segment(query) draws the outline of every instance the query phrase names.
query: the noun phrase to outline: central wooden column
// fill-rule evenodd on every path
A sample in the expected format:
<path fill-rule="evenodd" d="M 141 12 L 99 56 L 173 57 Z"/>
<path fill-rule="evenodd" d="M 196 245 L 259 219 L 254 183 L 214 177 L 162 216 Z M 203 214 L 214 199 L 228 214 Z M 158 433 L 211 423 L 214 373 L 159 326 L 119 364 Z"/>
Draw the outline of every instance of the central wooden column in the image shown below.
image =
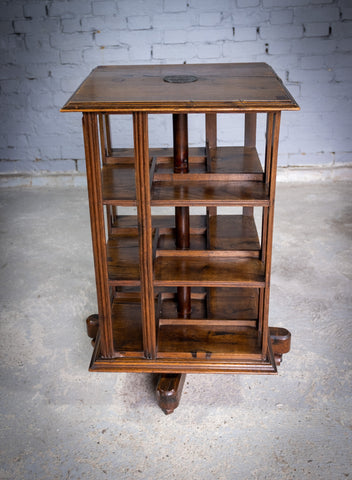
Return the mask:
<path fill-rule="evenodd" d="M 186 375 L 177 373 L 175 374 L 164 374 L 160 375 L 157 387 L 156 393 L 158 404 L 165 414 L 171 414 L 179 404 Z M 187 174 L 189 169 L 188 162 L 188 129 L 187 114 L 173 114 L 173 135 L 174 157 L 174 173 L 179 174 Z M 176 249 L 190 249 L 190 230 L 189 207 L 175 207 L 176 245 Z M 191 311 L 191 287 L 177 287 L 177 306 L 179 318 L 189 318 Z"/>
<path fill-rule="evenodd" d="M 187 174 L 189 169 L 188 160 L 188 127 L 187 114 L 173 114 L 173 131 L 174 153 L 174 173 L 181 174 Z M 177 249 L 189 249 L 190 245 L 190 230 L 189 207 L 175 207 L 176 237 L 176 245 Z M 177 295 L 178 313 L 180 317 L 187 318 L 191 312 L 191 287 L 177 287 Z"/>

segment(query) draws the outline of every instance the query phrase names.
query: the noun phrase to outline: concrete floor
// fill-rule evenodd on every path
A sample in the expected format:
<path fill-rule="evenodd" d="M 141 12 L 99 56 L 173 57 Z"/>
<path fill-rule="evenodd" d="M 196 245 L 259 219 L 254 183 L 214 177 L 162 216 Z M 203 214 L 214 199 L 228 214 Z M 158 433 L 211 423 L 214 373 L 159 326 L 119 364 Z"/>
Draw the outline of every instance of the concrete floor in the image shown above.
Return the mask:
<path fill-rule="evenodd" d="M 85 331 L 85 318 L 96 311 L 96 303 L 86 191 L 82 188 L 71 189 L 59 188 L 1 189 L 1 203 L 1 458 L 0 479 L 98 480 L 103 479 L 176 479 L 180 480 L 233 479 L 312 479 L 335 480 L 352 478 L 352 402 L 351 245 L 352 231 L 351 184 L 339 182 L 319 184 L 278 184 L 275 226 L 270 325 L 287 327 L 292 333 L 292 350 L 285 358 L 276 376 L 188 375 L 180 406 L 173 415 L 165 416 L 155 402 L 152 375 L 87 373 L 92 349 Z"/>

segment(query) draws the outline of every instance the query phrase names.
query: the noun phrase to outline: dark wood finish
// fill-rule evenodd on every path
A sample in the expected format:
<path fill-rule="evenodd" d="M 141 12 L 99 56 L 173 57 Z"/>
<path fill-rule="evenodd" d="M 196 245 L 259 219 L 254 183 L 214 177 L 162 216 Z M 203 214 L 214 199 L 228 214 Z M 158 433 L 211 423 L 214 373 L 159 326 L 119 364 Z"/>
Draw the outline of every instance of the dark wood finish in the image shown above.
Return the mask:
<path fill-rule="evenodd" d="M 105 165 L 102 170 L 103 194 L 103 200 L 104 204 L 127 206 L 136 206 L 135 168 L 133 164 L 121 164 L 117 165 Z"/>
<path fill-rule="evenodd" d="M 179 404 L 185 373 L 242 373 L 275 374 L 284 354 L 290 350 L 290 333 L 285 329 L 268 326 L 276 175 L 281 111 L 300 109 L 268 64 L 251 64 L 113 66 L 96 68 L 65 105 L 61 111 L 82 111 L 93 249 L 99 314 L 87 318 L 87 331 L 94 344 L 90 371 L 124 371 L 160 373 L 157 395 L 159 406 L 168 414 Z M 217 113 L 244 113 L 244 146 L 217 146 Z M 174 148 L 148 148 L 148 117 L 150 113 L 173 114 Z M 134 148 L 117 148 L 111 143 L 110 114 L 132 114 Z M 187 118 L 190 113 L 205 113 L 205 146 L 189 148 Z M 264 170 L 256 149 L 256 116 L 262 112 L 267 116 Z M 175 208 L 175 215 L 155 215 L 156 207 Z M 242 207 L 242 215 L 236 209 L 229 214 L 219 213 L 218 207 Z M 258 229 L 253 215 L 255 207 L 262 210 L 261 224 Z M 137 207 L 137 214 L 123 215 L 124 207 Z M 204 214 L 193 215 L 192 207 L 204 207 Z"/>
<path fill-rule="evenodd" d="M 209 113 L 205 115 L 206 124 L 205 125 L 206 129 L 205 133 L 206 147 L 206 173 L 213 173 L 216 171 L 216 167 L 214 164 L 218 156 L 217 141 L 217 117 L 216 113 Z M 216 207 L 207 207 L 207 213 L 208 217 L 211 215 L 216 215 L 217 209 Z M 218 163 L 223 166 L 224 162 L 223 161 Z M 226 174 L 230 173 L 227 169 Z M 233 160 L 233 158 L 230 159 Z"/>
<path fill-rule="evenodd" d="M 259 256 L 260 246 L 256 227 L 254 219 L 252 216 L 240 215 L 217 215 L 212 217 L 209 219 L 208 230 L 208 249 L 218 251 L 220 255 L 224 251 L 232 251 L 238 255 L 243 254 L 240 256 L 251 256 L 255 257 Z"/>
<path fill-rule="evenodd" d="M 188 146 L 188 119 L 186 114 L 173 114 L 173 121 L 174 161 L 174 173 L 183 175 L 189 173 L 189 164 L 188 159 L 189 155 Z M 167 374 L 160 376 L 157 391 L 157 397 L 159 405 L 166 414 L 172 413 L 179 403 L 185 376 L 181 374 Z M 190 228 L 189 207 L 175 207 L 175 224 L 176 248 L 184 251 L 190 248 Z M 187 318 L 191 315 L 191 288 L 182 286 L 177 288 L 177 307 L 178 317 Z"/>
<path fill-rule="evenodd" d="M 196 181 L 211 181 L 209 180 L 224 182 L 242 180 L 263 181 L 263 172 L 257 152 L 254 147 L 213 147 L 208 149 L 191 149 L 191 153 L 189 159 L 189 171 L 187 175 L 174 174 L 173 170 L 173 159 L 167 156 L 168 151 L 166 149 L 163 157 L 157 155 L 157 163 L 153 179 L 154 182 L 163 181 L 181 182 Z"/>
<path fill-rule="evenodd" d="M 201 325 L 192 323 L 186 329 L 184 325 L 177 325 L 173 324 L 165 325 L 160 328 L 159 337 L 158 358 L 195 359 L 201 359 L 205 360 L 216 359 L 256 360 L 259 361 L 262 359 L 261 346 L 261 339 L 256 328 L 251 327 L 227 325 Z"/>
<path fill-rule="evenodd" d="M 181 174 L 188 173 L 189 169 L 188 162 L 188 122 L 186 114 L 173 114 L 173 128 L 174 150 L 174 173 L 179 173 Z"/>
<path fill-rule="evenodd" d="M 114 299 L 112 306 L 113 332 L 114 347 L 116 354 L 115 356 L 122 357 L 136 357 L 143 358 L 145 357 L 143 336 L 143 332 L 141 310 L 141 300 L 140 295 L 134 293 L 129 296 L 123 296 Z"/>
<path fill-rule="evenodd" d="M 141 283 L 141 306 L 145 357 L 148 359 L 156 357 L 156 343 L 154 323 L 155 319 L 154 294 L 153 283 L 153 259 L 152 228 L 150 202 L 149 158 L 148 141 L 148 125 L 147 114 L 143 113 L 134 113 L 133 119 L 136 165 L 136 187 L 138 211 L 139 235 L 139 256 L 141 276 L 144 280 Z"/>
<path fill-rule="evenodd" d="M 176 286 L 178 285 L 194 287 L 200 286 L 237 287 L 247 286 L 252 287 L 264 287 L 265 283 L 264 274 L 264 266 L 260 260 L 253 258 L 210 257 L 205 259 L 203 256 L 192 256 L 188 257 L 158 257 L 155 262 L 155 277 L 154 284 L 158 286 Z"/>
<path fill-rule="evenodd" d="M 270 153 L 271 154 L 269 162 L 270 163 L 269 188 L 270 204 L 269 208 L 263 210 L 268 212 L 264 217 L 266 225 L 263 224 L 263 228 L 266 233 L 265 251 L 264 255 L 265 261 L 265 280 L 266 286 L 263 297 L 263 317 L 262 321 L 263 343 L 263 355 L 267 352 L 268 347 L 267 343 L 268 339 L 268 331 L 269 327 L 268 323 L 269 311 L 270 283 L 272 251 L 273 233 L 274 211 L 276 181 L 277 161 L 279 140 L 279 136 L 281 112 L 268 113 L 269 118 L 272 117 L 273 125 L 273 135 L 267 137 L 267 144 L 271 144 Z"/>
<path fill-rule="evenodd" d="M 274 356 L 270 347 L 266 358 L 258 355 L 258 358 L 253 357 L 248 359 L 242 356 L 238 358 L 234 357 L 229 359 L 215 356 L 207 358 L 205 354 L 190 358 L 163 358 L 151 359 L 146 362 L 145 358 L 131 357 L 121 357 L 117 356 L 111 359 L 106 359 L 101 356 L 101 349 L 100 340 L 98 335 L 95 345 L 89 370 L 93 372 L 142 372 L 165 373 L 214 373 L 259 374 L 276 374 L 277 370 Z"/>
<path fill-rule="evenodd" d="M 175 220 L 176 226 L 175 230 L 176 234 L 176 248 L 183 250 L 189 249 L 190 245 L 190 228 L 189 207 L 175 207 Z"/>
<path fill-rule="evenodd" d="M 97 66 L 64 106 L 61 111 L 88 111 L 129 113 L 134 112 L 168 112 L 173 113 L 202 112 L 206 113 L 239 111 L 238 112 L 258 111 L 265 112 L 272 110 L 299 110 L 298 106 L 270 66 L 264 63 L 248 64 L 232 64 L 180 65 L 106 66 Z M 199 78 L 198 82 L 179 84 L 166 83 L 163 78 L 168 75 L 193 75 Z"/>
<path fill-rule="evenodd" d="M 245 113 L 245 134 L 244 143 L 245 147 L 251 147 L 255 149 L 256 143 L 256 131 L 257 113 Z M 249 216 L 253 216 L 253 207 L 243 207 L 243 214 Z"/>
<path fill-rule="evenodd" d="M 97 336 L 99 327 L 99 316 L 96 314 L 91 314 L 86 320 L 87 334 L 92 340 L 93 346 Z"/>
<path fill-rule="evenodd" d="M 215 257 L 248 257 L 259 258 L 260 254 L 260 246 L 254 218 L 241 215 L 215 215 L 208 218 L 205 216 L 192 216 L 192 221 L 190 231 L 190 247 L 187 251 L 181 250 L 176 250 L 176 233 L 170 220 L 169 228 L 166 228 L 168 219 L 165 219 L 165 226 L 159 230 L 159 234 L 156 253 L 156 257 L 163 256 L 182 256 L 187 257 L 192 256 Z M 198 226 L 195 225 L 197 220 Z"/>
<path fill-rule="evenodd" d="M 102 341 L 101 353 L 103 357 L 110 358 L 114 355 L 112 336 L 111 307 L 110 304 L 110 294 L 108 282 L 107 259 L 105 241 L 105 233 L 103 203 L 100 162 L 98 127 L 97 115 L 89 113 L 84 113 L 82 121 L 83 125 L 87 174 L 88 192 L 91 227 L 96 283 L 100 333 Z"/>
<path fill-rule="evenodd" d="M 152 198 L 151 202 L 152 206 L 268 206 L 269 202 L 268 189 L 262 182 L 240 182 L 236 181 L 225 183 L 222 181 L 211 181 L 187 181 L 183 183 L 177 182 L 154 182 L 152 192 Z"/>
<path fill-rule="evenodd" d="M 189 325 L 206 326 L 210 327 L 215 326 L 230 326 L 239 327 L 247 326 L 256 327 L 258 319 L 258 289 L 246 288 L 208 288 L 206 293 L 192 293 L 192 313 L 188 319 L 179 319 L 177 313 L 177 305 L 175 296 L 172 294 L 162 296 L 162 300 L 159 321 L 159 327 L 166 325 L 174 325 L 185 326 Z"/>
<path fill-rule="evenodd" d="M 180 174 L 182 177 L 189 172 L 188 157 L 188 122 L 186 114 L 173 114 L 173 130 L 174 152 L 174 174 Z M 175 231 L 176 235 L 176 248 L 182 250 L 187 250 L 190 246 L 190 230 L 189 207 L 175 207 L 175 219 L 176 227 Z M 178 312 L 180 317 L 187 318 L 191 312 L 191 288 L 182 286 L 177 288 L 178 306 Z"/>
<path fill-rule="evenodd" d="M 282 355 L 290 351 L 291 341 L 291 334 L 288 330 L 284 328 L 274 327 L 269 327 L 269 333 L 273 352 L 275 356 L 276 365 L 280 365 L 282 360 Z"/>
<path fill-rule="evenodd" d="M 255 147 L 256 145 L 256 127 L 257 117 L 256 113 L 246 113 L 245 116 L 245 132 L 244 145 L 247 147 Z"/>
<path fill-rule="evenodd" d="M 166 415 L 171 414 L 178 407 L 181 397 L 182 391 L 184 384 L 186 376 L 185 374 L 162 374 L 159 378 L 156 391 L 156 395 L 158 404 L 163 411 Z"/>
<path fill-rule="evenodd" d="M 110 236 L 107 246 L 107 257 L 109 286 L 140 286 L 140 277 L 139 242 L 139 235 L 136 229 L 132 234 Z"/>

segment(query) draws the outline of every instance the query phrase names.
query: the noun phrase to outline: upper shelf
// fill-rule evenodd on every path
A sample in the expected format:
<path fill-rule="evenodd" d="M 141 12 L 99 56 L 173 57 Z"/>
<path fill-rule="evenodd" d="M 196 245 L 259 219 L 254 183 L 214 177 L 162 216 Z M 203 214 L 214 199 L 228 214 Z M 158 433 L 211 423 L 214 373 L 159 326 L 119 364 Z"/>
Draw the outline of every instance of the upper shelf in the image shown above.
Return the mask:
<path fill-rule="evenodd" d="M 264 206 L 269 205 L 268 187 L 263 183 L 263 172 L 256 149 L 252 147 L 218 147 L 210 150 L 208 165 L 204 148 L 190 149 L 189 168 L 189 174 L 173 174 L 173 164 L 172 149 L 150 149 L 150 156 L 156 156 L 155 170 L 151 169 L 152 182 L 151 201 L 153 206 L 189 206 L 233 205 Z M 132 151 L 115 152 L 115 156 L 108 159 L 109 164 L 103 166 L 102 174 L 103 188 L 103 200 L 105 204 L 132 206 L 136 205 L 135 171 Z"/>
<path fill-rule="evenodd" d="M 103 199 L 104 204 L 108 204 L 128 206 L 136 206 L 135 171 L 134 164 L 115 164 L 113 165 L 104 165 L 102 171 Z"/>
<path fill-rule="evenodd" d="M 227 64 L 179 65 L 100 66 L 95 68 L 63 107 L 61 111 L 128 113 L 139 111 L 165 113 L 198 112 L 229 112 L 299 110 L 298 105 L 270 66 L 265 63 L 229 63 Z"/>
<path fill-rule="evenodd" d="M 196 148 L 190 149 L 189 158 L 189 172 L 186 174 L 174 174 L 174 164 L 173 151 L 166 149 L 164 155 L 160 155 L 156 157 L 157 161 L 153 178 L 154 182 L 163 181 L 171 181 L 176 182 L 212 180 L 223 181 L 239 180 L 244 181 L 248 180 L 257 181 L 262 181 L 264 177 L 262 167 L 255 147 L 230 146 L 224 147 L 216 147 L 209 149 L 209 154 L 207 157 L 205 148 Z"/>

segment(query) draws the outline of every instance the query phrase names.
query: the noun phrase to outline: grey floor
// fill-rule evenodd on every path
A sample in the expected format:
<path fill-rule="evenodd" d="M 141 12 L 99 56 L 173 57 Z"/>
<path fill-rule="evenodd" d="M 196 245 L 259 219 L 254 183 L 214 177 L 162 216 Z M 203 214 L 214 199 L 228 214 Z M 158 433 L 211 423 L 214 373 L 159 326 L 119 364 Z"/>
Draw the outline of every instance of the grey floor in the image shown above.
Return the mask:
<path fill-rule="evenodd" d="M 180 406 L 173 415 L 165 416 L 155 403 L 152 374 L 87 373 L 92 349 L 85 331 L 85 318 L 96 310 L 96 305 L 86 191 L 82 188 L 71 189 L 55 188 L 4 189 L 0 191 L 1 203 L 1 458 L 0 479 L 86 479 L 185 479 L 190 480 L 219 479 L 315 479 L 334 480 L 352 478 L 352 423 L 351 384 L 352 376 L 351 253 L 352 225 L 351 184 L 339 183 L 278 185 L 275 227 L 270 322 L 271 326 L 284 326 L 292 332 L 292 350 L 285 358 L 276 376 L 188 375 Z"/>

